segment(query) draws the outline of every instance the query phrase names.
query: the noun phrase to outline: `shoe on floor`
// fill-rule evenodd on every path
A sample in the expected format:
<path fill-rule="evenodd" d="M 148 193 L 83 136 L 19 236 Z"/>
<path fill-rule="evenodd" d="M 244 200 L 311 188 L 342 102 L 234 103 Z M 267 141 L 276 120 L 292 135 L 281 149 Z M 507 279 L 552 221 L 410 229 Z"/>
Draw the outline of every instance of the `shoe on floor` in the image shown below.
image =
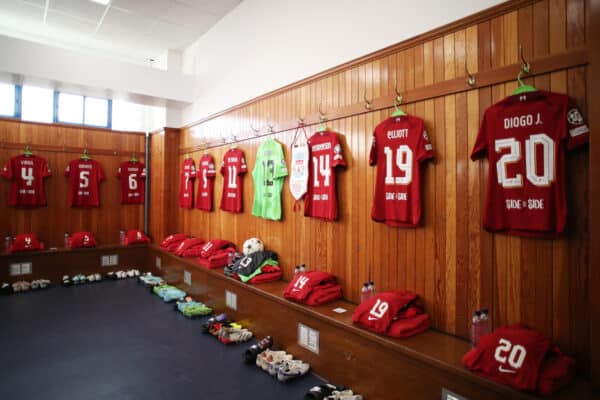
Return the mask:
<path fill-rule="evenodd" d="M 231 326 L 223 326 L 219 332 L 218 340 L 225 344 L 245 342 L 249 340 L 253 337 L 253 333 L 245 328 L 238 328 Z"/>
<path fill-rule="evenodd" d="M 334 390 L 331 395 L 330 395 L 325 399 L 332 400 L 361 400 L 363 399 L 362 395 L 356 394 L 351 390 L 346 390 L 340 391 Z"/>
<path fill-rule="evenodd" d="M 273 344 L 272 336 L 268 336 L 263 338 L 260 342 L 251 346 L 245 351 L 244 355 L 244 359 L 246 363 L 255 363 L 258 355 L 266 349 L 270 348 Z"/>
<path fill-rule="evenodd" d="M 275 351 L 270 349 L 266 349 L 266 350 L 259 354 L 256 359 L 256 365 L 261 368 L 265 371 L 269 371 L 269 364 L 273 362 L 277 362 L 282 361 L 285 359 L 292 359 L 292 356 L 287 354 L 285 351 Z"/>
<path fill-rule="evenodd" d="M 277 379 L 282 382 L 305 375 L 310 369 L 310 365 L 300 360 L 284 360 L 280 365 L 277 372 Z"/>

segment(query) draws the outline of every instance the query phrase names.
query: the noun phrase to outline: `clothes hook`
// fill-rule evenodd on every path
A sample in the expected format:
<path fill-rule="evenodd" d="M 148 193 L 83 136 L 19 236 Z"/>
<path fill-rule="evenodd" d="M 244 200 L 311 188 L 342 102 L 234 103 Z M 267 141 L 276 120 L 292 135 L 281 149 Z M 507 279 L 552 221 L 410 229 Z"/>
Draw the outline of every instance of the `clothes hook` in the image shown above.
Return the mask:
<path fill-rule="evenodd" d="M 298 117 L 298 126 L 304 126 L 304 118 L 302 117 Z"/>
<path fill-rule="evenodd" d="M 472 87 L 473 86 L 475 85 L 476 81 L 475 77 L 468 69 L 467 63 L 465 59 L 465 71 L 467 75 L 467 84 Z"/>
<path fill-rule="evenodd" d="M 370 102 L 367 98 L 366 93 L 365 91 L 364 95 L 365 107 L 365 109 L 370 110 L 371 108 L 372 99 Z"/>
<path fill-rule="evenodd" d="M 523 52 L 523 48 L 521 44 L 519 44 L 519 54 L 521 59 L 522 65 L 522 71 L 529 75 L 530 72 L 530 64 L 525 60 Z"/>
<path fill-rule="evenodd" d="M 273 133 L 274 127 L 274 125 L 269 123 L 267 125 L 268 129 L 267 129 L 269 134 Z"/>
<path fill-rule="evenodd" d="M 325 119 L 325 114 L 322 110 L 322 103 L 319 103 L 318 109 L 319 115 L 319 117 L 320 121 L 324 121 L 326 118 Z"/>
<path fill-rule="evenodd" d="M 260 132 L 260 129 L 258 129 L 254 128 L 253 124 L 250 124 L 250 126 L 253 132 L 254 132 L 254 136 L 259 136 Z"/>

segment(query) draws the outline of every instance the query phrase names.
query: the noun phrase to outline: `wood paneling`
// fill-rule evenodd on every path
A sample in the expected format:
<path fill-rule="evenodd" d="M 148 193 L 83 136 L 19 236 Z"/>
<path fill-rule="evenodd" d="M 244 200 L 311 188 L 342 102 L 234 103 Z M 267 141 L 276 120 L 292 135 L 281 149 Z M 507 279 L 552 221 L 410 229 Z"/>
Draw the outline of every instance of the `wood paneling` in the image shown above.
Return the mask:
<path fill-rule="evenodd" d="M 600 96 L 597 89 L 600 85 L 600 23 L 600 2 L 596 0 L 586 0 L 585 5 L 586 15 L 586 36 L 589 42 L 590 50 L 590 66 L 587 70 L 586 82 L 589 101 L 588 117 L 591 131 L 600 132 Z M 592 380 L 596 389 L 600 389 L 600 341 L 596 340 L 600 333 L 600 279 L 600 246 L 596 245 L 590 247 L 589 256 L 589 275 L 587 285 L 587 291 L 590 303 L 589 314 L 591 327 L 589 338 Z M 597 135 L 591 138 L 589 158 L 589 201 L 586 207 L 590 209 L 589 221 L 590 233 L 589 239 L 590 243 L 600 243 L 600 181 L 598 177 L 600 173 L 600 142 Z"/>
<path fill-rule="evenodd" d="M 319 106 L 329 119 L 328 126 L 341 134 L 348 168 L 338 171 L 340 222 L 328 223 L 304 217 L 293 209 L 293 201 L 285 185 L 283 193 L 283 222 L 271 222 L 250 216 L 253 187 L 250 173 L 244 179 L 244 213 L 236 215 L 219 211 L 178 210 L 177 230 L 207 238 L 228 238 L 240 246 L 247 237 L 257 236 L 280 255 L 285 278 L 290 280 L 295 264 L 304 263 L 311 269 L 322 269 L 337 274 L 344 288 L 344 294 L 350 301 L 359 302 L 362 282 L 373 277 L 378 290 L 411 289 L 422 295 L 436 329 L 466 338 L 471 314 L 475 308 L 489 307 L 495 326 L 520 322 L 552 336 L 566 352 L 574 355 L 583 374 L 589 373 L 589 307 L 587 285 L 590 272 L 589 253 L 589 155 L 585 148 L 567 156 L 569 224 L 565 238 L 549 240 L 523 238 L 486 233 L 480 226 L 489 166 L 486 161 L 472 162 L 468 159 L 484 110 L 514 90 L 520 43 L 536 77 L 527 79 L 539 88 L 569 94 L 587 116 L 587 52 L 585 48 L 586 8 L 577 0 L 546 0 L 516 3 L 489 17 L 398 47 L 396 51 L 374 56 L 259 99 L 183 130 L 177 164 L 189 150 L 196 161 L 201 157 L 201 147 L 236 133 L 243 140 L 237 144 L 245 152 L 250 170 L 254 166 L 256 150 L 265 138 L 248 136 L 251 127 L 275 126 L 273 137 L 283 143 L 288 161 L 296 117 L 317 118 Z M 375 171 L 366 164 L 372 131 L 376 124 L 389 114 L 395 87 L 407 96 L 406 111 L 424 118 L 434 146 L 436 159 L 423 166 L 423 219 L 421 227 L 413 230 L 391 228 L 371 221 L 370 213 Z M 478 78 L 477 87 L 469 88 L 465 82 L 465 64 Z M 208 150 L 219 164 L 229 144 L 223 144 Z M 219 174 L 215 183 L 215 201 L 218 205 L 223 181 Z M 373 99 L 371 111 L 364 109 L 364 98 Z M 309 136 L 316 126 L 307 126 Z"/>
<path fill-rule="evenodd" d="M 11 157 L 22 153 L 26 145 L 30 145 L 33 153 L 46 159 L 51 167 L 53 176 L 46 179 L 45 188 L 48 206 L 30 209 L 7 207 L 10 182 L 0 178 L 0 235 L 36 232 L 48 247 L 63 247 L 63 232 L 93 231 L 100 244 L 111 244 L 119 242 L 119 229 L 143 229 L 143 205 L 120 205 L 120 181 L 115 177 L 120 163 L 129 159 L 134 151 L 141 160 L 145 152 L 143 135 L 90 128 L 32 123 L 4 119 L 0 121 L 0 163 L 3 167 Z M 100 162 L 106 177 L 105 181 L 100 184 L 100 195 L 101 207 L 92 209 L 70 208 L 68 201 L 68 179 L 63 175 L 68 162 L 79 157 L 83 148 L 89 149 L 90 156 Z M 3 146 L 8 142 L 12 146 Z"/>
<path fill-rule="evenodd" d="M 160 257 L 163 265 L 163 275 L 169 283 L 177 285 L 189 294 L 214 308 L 216 312 L 226 311 L 229 317 L 244 324 L 258 339 L 270 334 L 273 338 L 275 348 L 284 350 L 310 363 L 312 370 L 332 382 L 347 385 L 369 399 L 438 398 L 443 387 L 471 399 L 533 399 L 538 397 L 514 390 L 473 374 L 463 367 L 460 361 L 469 348 L 468 342 L 432 330 L 406 339 L 393 339 L 374 334 L 352 324 L 351 318 L 356 306 L 343 300 L 316 307 L 305 306 L 287 300 L 282 296 L 286 283 L 280 281 L 255 285 L 247 285 L 224 276 L 221 270 L 209 270 L 201 267 L 189 259 L 183 259 L 170 254 L 155 246 L 150 246 L 150 258 Z M 319 331 L 319 355 L 313 354 L 297 344 L 297 326 L 299 322 Z M 591 399 L 590 384 L 580 379 L 550 399 Z M 237 293 L 237 311 L 225 307 L 225 290 Z M 191 286 L 182 283 L 184 271 L 190 272 Z M 348 312 L 341 314 L 332 312 L 335 307 L 343 307 Z"/>

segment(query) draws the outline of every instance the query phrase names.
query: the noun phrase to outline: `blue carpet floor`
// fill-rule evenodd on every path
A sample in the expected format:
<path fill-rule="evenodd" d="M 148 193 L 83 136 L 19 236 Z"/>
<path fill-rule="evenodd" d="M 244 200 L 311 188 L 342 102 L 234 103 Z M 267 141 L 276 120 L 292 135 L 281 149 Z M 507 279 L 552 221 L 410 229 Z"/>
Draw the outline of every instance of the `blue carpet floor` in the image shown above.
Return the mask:
<path fill-rule="evenodd" d="M 255 366 L 242 363 L 242 353 L 249 344 L 223 345 L 212 336 L 201 334 L 201 320 L 188 320 L 135 280 L 119 281 L 107 281 L 69 288 L 55 287 L 47 290 L 0 297 L 0 399 L 83 399 L 87 400 L 104 399 L 170 399 L 174 400 L 199 399 L 301 399 L 308 388 L 323 382 L 315 376 L 309 375 L 287 383 L 281 383 Z"/>

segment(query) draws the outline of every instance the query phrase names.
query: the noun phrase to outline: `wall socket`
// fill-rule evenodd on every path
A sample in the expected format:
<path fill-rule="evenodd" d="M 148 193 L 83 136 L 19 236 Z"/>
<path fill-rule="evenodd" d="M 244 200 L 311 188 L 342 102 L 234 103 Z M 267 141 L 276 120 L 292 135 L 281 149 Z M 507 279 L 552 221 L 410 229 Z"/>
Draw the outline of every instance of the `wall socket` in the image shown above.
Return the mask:
<path fill-rule="evenodd" d="M 303 347 L 319 355 L 319 331 L 315 329 L 309 327 L 299 322 L 298 327 L 298 344 Z"/>
<path fill-rule="evenodd" d="M 185 270 L 184 269 L 184 273 L 183 277 L 184 283 L 190 286 L 192 285 L 192 281 L 191 274 L 189 271 Z"/>
<path fill-rule="evenodd" d="M 11 263 L 10 266 L 10 273 L 9 271 L 10 276 L 15 276 L 31 274 L 32 272 L 32 262 L 25 262 L 21 263 Z"/>
<path fill-rule="evenodd" d="M 118 255 L 103 255 L 101 258 L 101 266 L 117 266 L 119 263 L 118 259 Z"/>
<path fill-rule="evenodd" d="M 467 400 L 466 398 L 457 394 L 452 392 L 445 388 L 442 388 L 442 400 Z"/>
<path fill-rule="evenodd" d="M 162 259 L 160 257 L 156 256 L 155 260 L 155 264 L 156 268 L 160 270 L 161 268 L 162 270 Z"/>
<path fill-rule="evenodd" d="M 225 291 L 226 306 L 234 310 L 237 310 L 237 294 L 232 292 L 228 290 Z"/>

